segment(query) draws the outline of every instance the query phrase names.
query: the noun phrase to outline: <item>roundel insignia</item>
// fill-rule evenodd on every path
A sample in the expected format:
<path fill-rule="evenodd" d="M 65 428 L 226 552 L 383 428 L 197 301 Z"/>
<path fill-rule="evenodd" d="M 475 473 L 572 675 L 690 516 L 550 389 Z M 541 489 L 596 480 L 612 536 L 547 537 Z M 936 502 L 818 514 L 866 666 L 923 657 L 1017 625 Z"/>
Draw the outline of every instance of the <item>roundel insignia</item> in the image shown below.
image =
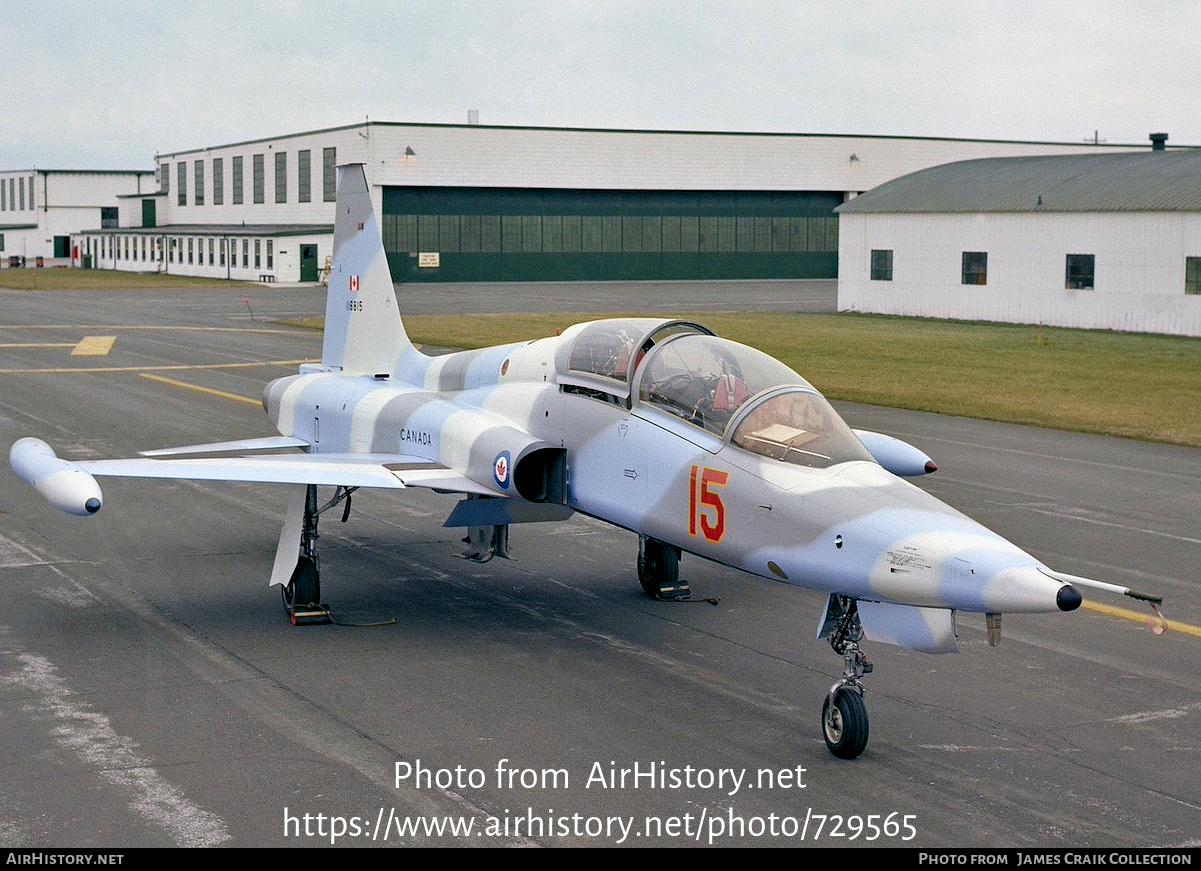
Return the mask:
<path fill-rule="evenodd" d="M 497 484 L 502 488 L 507 489 L 510 481 L 510 455 L 506 450 L 499 453 L 494 461 L 494 477 Z"/>

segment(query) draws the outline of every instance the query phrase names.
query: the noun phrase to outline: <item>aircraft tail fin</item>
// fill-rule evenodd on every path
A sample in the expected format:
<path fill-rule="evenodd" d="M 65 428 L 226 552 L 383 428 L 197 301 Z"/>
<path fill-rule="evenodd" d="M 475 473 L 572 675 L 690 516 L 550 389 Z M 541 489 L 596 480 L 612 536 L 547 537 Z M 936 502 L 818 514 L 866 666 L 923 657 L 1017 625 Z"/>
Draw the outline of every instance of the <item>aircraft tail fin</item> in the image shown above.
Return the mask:
<path fill-rule="evenodd" d="M 333 254 L 328 286 L 322 357 L 322 369 L 360 373 L 394 373 L 399 360 L 412 346 L 403 326 L 382 241 L 381 229 L 376 217 L 362 164 L 350 164 L 339 167 Z"/>

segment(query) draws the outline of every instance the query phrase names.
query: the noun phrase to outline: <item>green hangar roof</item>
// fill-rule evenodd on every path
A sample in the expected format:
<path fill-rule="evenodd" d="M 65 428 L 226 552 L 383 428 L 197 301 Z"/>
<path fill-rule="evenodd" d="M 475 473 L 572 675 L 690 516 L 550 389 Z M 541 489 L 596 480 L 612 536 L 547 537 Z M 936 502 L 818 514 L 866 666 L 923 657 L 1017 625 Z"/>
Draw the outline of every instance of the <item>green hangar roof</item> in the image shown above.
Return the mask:
<path fill-rule="evenodd" d="M 981 159 L 945 164 L 905 175 L 871 190 L 837 208 L 840 213 L 1112 212 L 1117 211 L 1201 211 L 1201 149 Z"/>

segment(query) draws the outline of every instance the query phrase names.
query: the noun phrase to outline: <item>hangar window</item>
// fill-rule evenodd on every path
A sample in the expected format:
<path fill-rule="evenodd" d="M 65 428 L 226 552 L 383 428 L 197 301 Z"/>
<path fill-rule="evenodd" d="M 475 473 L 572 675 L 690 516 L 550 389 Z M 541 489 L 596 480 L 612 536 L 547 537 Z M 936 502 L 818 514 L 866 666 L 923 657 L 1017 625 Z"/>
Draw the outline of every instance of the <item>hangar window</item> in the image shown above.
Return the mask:
<path fill-rule="evenodd" d="M 336 148 L 332 147 L 323 148 L 323 201 L 332 202 L 336 200 Z"/>
<path fill-rule="evenodd" d="M 195 181 L 194 200 L 194 205 L 203 205 L 205 201 L 204 183 L 205 179 L 204 164 L 203 160 L 196 160 L 194 163 L 194 177 Z"/>
<path fill-rule="evenodd" d="M 118 207 L 100 207 L 101 229 L 109 229 L 118 227 L 119 223 Z"/>
<path fill-rule="evenodd" d="M 177 165 L 177 182 L 178 186 L 177 203 L 180 206 L 186 206 L 187 167 L 186 162 L 179 162 Z"/>
<path fill-rule="evenodd" d="M 232 203 L 236 205 L 243 204 L 244 189 L 243 180 L 243 156 L 234 156 L 232 159 Z"/>
<path fill-rule="evenodd" d="M 306 149 L 298 151 L 297 163 L 298 167 L 298 201 L 308 203 L 311 199 L 311 151 Z"/>
<path fill-rule="evenodd" d="M 962 256 L 961 283 L 965 285 L 987 285 L 987 252 L 963 252 Z"/>
<path fill-rule="evenodd" d="M 1089 254 L 1067 254 L 1066 259 L 1066 268 L 1065 289 L 1094 289 L 1095 261 L 1095 255 Z"/>
<path fill-rule="evenodd" d="M 253 201 L 256 205 L 264 203 L 265 170 L 263 154 L 252 155 L 252 181 Z"/>
<path fill-rule="evenodd" d="M 287 203 L 287 161 L 286 152 L 275 152 L 274 160 L 275 180 L 275 203 Z"/>
<path fill-rule="evenodd" d="M 893 249 L 872 249 L 871 253 L 870 266 L 870 280 L 877 281 L 893 281 Z"/>
<path fill-rule="evenodd" d="M 1201 294 L 1201 257 L 1186 257 L 1185 294 L 1196 295 Z"/>
<path fill-rule="evenodd" d="M 223 205 L 224 200 L 223 195 L 223 158 L 213 158 L 213 205 Z"/>

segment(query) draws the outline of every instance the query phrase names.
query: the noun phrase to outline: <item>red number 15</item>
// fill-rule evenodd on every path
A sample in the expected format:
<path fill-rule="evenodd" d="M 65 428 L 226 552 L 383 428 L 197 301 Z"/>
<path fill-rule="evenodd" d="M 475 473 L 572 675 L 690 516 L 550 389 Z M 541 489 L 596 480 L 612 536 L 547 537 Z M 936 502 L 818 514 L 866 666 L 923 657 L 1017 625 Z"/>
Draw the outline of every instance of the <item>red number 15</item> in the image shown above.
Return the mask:
<path fill-rule="evenodd" d="M 718 542 L 723 537 L 725 526 L 725 509 L 720 493 L 713 488 L 725 485 L 728 479 L 728 471 L 693 464 L 690 471 L 689 516 L 689 534 L 696 536 L 698 523 L 702 533 L 709 541 Z"/>

